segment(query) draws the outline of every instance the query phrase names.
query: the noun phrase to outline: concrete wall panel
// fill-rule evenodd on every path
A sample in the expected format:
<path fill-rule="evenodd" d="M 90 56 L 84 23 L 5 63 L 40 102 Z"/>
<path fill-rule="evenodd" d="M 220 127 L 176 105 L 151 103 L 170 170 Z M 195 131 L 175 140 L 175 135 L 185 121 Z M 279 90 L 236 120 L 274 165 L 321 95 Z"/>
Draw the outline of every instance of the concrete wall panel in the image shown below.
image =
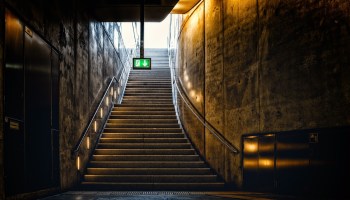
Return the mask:
<path fill-rule="evenodd" d="M 205 86 L 205 118 L 210 123 L 220 132 L 224 132 L 224 113 L 225 105 L 223 104 L 224 100 L 224 71 L 223 66 L 224 62 L 223 55 L 223 15 L 223 6 L 222 1 L 218 0 L 214 1 L 204 1 L 205 11 L 205 23 L 204 27 L 205 33 Z M 225 157 L 225 153 L 224 148 L 207 129 L 206 131 L 205 136 L 206 159 L 210 164 L 220 175 L 225 176 L 225 160 L 220 158 Z"/>

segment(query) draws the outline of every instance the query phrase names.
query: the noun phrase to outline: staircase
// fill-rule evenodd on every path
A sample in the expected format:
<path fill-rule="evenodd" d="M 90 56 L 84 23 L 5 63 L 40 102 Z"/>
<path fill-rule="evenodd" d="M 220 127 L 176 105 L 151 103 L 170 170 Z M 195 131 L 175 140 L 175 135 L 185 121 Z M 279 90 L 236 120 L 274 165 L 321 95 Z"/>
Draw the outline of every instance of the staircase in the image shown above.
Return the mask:
<path fill-rule="evenodd" d="M 168 60 L 167 50 L 154 50 L 146 53 L 152 58 L 152 70 L 131 70 L 122 104 L 115 106 L 108 121 L 97 147 L 89 163 L 81 186 L 86 189 L 109 190 L 210 190 L 222 188 L 225 183 L 218 181 L 218 178 L 198 155 L 183 132 L 177 119 L 172 100 L 172 94 L 170 70 Z"/>

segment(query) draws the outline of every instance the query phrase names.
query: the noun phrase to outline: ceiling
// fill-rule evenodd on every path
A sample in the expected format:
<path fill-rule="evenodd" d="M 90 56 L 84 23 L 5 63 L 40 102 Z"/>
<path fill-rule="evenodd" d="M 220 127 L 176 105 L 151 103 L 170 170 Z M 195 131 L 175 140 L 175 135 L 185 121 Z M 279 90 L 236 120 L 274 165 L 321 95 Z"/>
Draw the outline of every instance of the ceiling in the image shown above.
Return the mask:
<path fill-rule="evenodd" d="M 90 4 L 93 15 L 100 21 L 107 22 L 131 22 L 140 21 L 140 10 L 141 0 L 91 0 Z M 183 14 L 187 12 L 197 4 L 201 0 L 144 0 L 145 7 L 144 10 L 145 22 L 160 22 L 164 20 L 169 13 L 178 14 Z"/>
<path fill-rule="evenodd" d="M 96 0 L 91 2 L 91 6 L 93 14 L 98 20 L 106 22 L 131 22 L 140 21 L 140 0 Z M 171 11 L 176 4 L 177 4 L 179 0 L 144 0 L 145 7 L 144 10 L 145 22 L 159 22 L 163 20 Z"/>

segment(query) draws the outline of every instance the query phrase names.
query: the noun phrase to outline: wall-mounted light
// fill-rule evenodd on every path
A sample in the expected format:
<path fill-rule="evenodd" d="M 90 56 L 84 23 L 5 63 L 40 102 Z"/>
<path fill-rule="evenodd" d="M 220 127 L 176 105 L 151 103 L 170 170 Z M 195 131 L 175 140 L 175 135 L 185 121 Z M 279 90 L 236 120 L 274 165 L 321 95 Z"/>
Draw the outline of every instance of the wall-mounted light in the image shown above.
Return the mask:
<path fill-rule="evenodd" d="M 114 99 L 117 99 L 117 91 L 114 91 Z"/>
<path fill-rule="evenodd" d="M 189 81 L 187 84 L 187 88 L 190 89 L 192 88 L 192 85 Z"/>
<path fill-rule="evenodd" d="M 103 118 L 103 108 L 100 108 L 100 118 Z"/>
<path fill-rule="evenodd" d="M 97 121 L 94 121 L 94 131 L 96 134 L 97 130 Z"/>
<path fill-rule="evenodd" d="M 193 99 L 196 95 L 194 90 L 191 90 L 190 95 Z"/>
<path fill-rule="evenodd" d="M 76 161 L 76 165 L 78 172 L 80 169 L 80 157 L 78 154 Z"/>
<path fill-rule="evenodd" d="M 200 102 L 200 97 L 198 96 L 196 96 L 196 101 L 199 102 Z"/>
<path fill-rule="evenodd" d="M 188 75 L 185 75 L 184 78 L 185 81 L 187 82 L 189 79 Z"/>
<path fill-rule="evenodd" d="M 87 149 L 90 149 L 90 136 L 87 136 Z"/>
<path fill-rule="evenodd" d="M 106 104 L 108 107 L 109 103 L 109 99 L 110 98 L 106 97 Z"/>

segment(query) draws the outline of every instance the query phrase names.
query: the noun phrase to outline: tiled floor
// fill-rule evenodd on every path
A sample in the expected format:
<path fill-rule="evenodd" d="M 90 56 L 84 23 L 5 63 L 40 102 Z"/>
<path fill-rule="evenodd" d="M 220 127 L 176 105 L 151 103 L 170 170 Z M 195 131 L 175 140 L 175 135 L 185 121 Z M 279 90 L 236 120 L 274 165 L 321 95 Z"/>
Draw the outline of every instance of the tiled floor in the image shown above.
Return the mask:
<path fill-rule="evenodd" d="M 239 200 L 265 200 L 284 199 L 282 200 L 296 199 L 291 197 L 285 196 L 279 196 L 268 194 L 261 193 L 243 192 L 168 192 L 164 191 L 160 192 L 119 192 L 112 191 L 108 192 L 92 191 L 72 191 L 44 198 L 41 200 L 226 200 L 230 199 Z"/>

